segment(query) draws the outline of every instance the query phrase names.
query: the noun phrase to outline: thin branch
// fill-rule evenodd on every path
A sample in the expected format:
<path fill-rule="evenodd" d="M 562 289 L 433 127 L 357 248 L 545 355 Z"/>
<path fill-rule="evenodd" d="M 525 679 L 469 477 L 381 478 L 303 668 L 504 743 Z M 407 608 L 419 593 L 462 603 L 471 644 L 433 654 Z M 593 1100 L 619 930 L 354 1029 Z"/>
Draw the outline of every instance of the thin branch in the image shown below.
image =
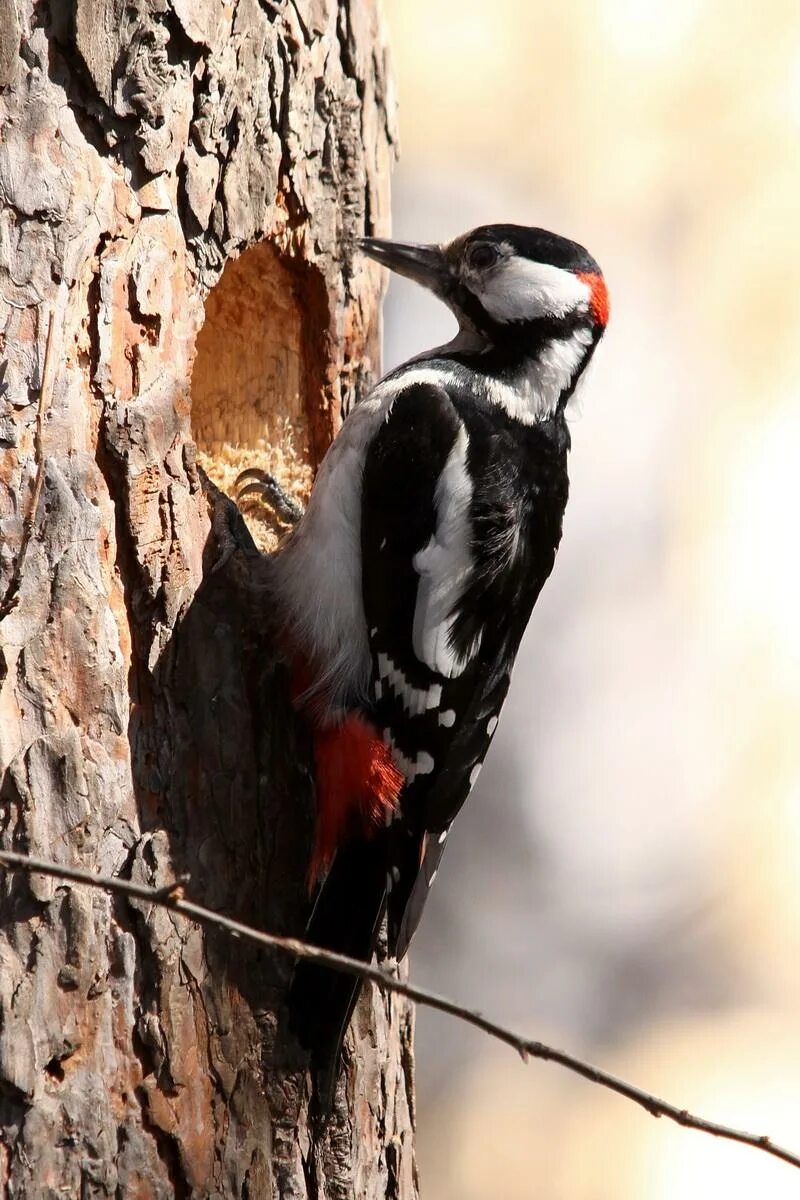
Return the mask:
<path fill-rule="evenodd" d="M 260 931 L 183 898 L 181 893 L 189 877 L 183 876 L 171 884 L 155 888 L 114 877 L 104 877 L 78 868 L 0 850 L 0 866 L 31 872 L 97 888 L 115 894 L 132 897 L 174 911 L 202 924 L 227 930 L 230 934 L 299 958 L 307 959 L 375 983 L 386 990 L 404 996 L 416 1003 L 450 1015 L 479 1029 L 516 1050 L 525 1062 L 530 1058 L 554 1062 L 598 1085 L 617 1093 L 636 1104 L 656 1118 L 664 1117 L 683 1127 L 758 1149 L 800 1169 L 800 1155 L 778 1145 L 768 1136 L 749 1133 L 695 1115 L 574 1056 L 538 1041 L 528 1039 L 453 1001 L 400 979 L 381 968 L 290 938 Z"/>

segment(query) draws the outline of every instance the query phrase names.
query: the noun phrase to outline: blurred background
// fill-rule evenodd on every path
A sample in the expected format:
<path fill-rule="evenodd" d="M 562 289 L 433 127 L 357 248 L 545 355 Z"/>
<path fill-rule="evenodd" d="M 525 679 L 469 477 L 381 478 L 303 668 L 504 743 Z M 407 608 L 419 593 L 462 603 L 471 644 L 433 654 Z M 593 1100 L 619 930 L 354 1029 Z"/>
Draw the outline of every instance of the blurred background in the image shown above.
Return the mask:
<path fill-rule="evenodd" d="M 604 268 L 612 296 L 612 321 L 573 423 L 572 493 L 556 568 L 536 608 L 488 763 L 453 835 L 411 958 L 414 978 L 533 1036 L 554 1042 L 680 1104 L 800 1148 L 800 546 L 800 399 L 798 392 L 800 265 L 800 7 L 795 0 L 673 0 L 665 6 L 646 0 L 385 0 L 400 105 L 401 159 L 394 185 L 394 234 L 412 240 L 442 240 L 482 222 L 509 220 L 551 228 L 586 244 Z M 763 1155 L 655 1121 L 628 1103 L 548 1064 L 527 1065 L 474 1030 L 423 1009 L 418 1016 L 419 1148 L 424 1200 L 640 1200 L 799 1196 L 799 1173 Z M 390 287 L 385 320 L 385 366 L 448 338 L 452 321 L 434 301 L 401 280 Z"/>

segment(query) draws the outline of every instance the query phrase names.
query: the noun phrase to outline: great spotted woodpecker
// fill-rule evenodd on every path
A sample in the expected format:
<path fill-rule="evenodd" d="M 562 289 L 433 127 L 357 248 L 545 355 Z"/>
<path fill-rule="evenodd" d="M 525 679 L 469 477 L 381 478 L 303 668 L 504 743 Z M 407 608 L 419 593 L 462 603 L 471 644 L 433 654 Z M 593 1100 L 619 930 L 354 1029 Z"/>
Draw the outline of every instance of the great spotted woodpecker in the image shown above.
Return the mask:
<path fill-rule="evenodd" d="M 402 244 L 370 238 L 360 242 L 365 254 L 430 289 L 448 305 L 458 320 L 458 336 L 391 371 L 351 412 L 323 460 L 306 512 L 273 560 L 273 594 L 294 666 L 297 704 L 313 724 L 318 818 L 308 882 L 319 891 L 306 933 L 309 941 L 369 961 L 385 914 L 390 955 L 405 955 L 437 871 L 451 824 L 474 783 L 495 731 L 518 647 L 535 601 L 554 564 L 568 492 L 566 407 L 606 327 L 609 309 L 606 285 L 596 261 L 578 244 L 540 229 L 505 224 L 480 227 L 444 246 Z M 294 1029 L 309 1048 L 323 1088 L 333 1088 L 342 1040 L 360 987 L 353 978 L 302 962 L 296 970 L 290 1004 Z"/>

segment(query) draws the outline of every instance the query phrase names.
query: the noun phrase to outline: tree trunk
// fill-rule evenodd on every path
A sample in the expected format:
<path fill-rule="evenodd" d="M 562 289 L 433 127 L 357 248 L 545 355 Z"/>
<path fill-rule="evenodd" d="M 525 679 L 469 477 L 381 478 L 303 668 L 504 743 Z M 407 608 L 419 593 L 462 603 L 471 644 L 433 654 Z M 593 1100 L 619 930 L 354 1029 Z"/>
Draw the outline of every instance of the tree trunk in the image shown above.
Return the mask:
<path fill-rule="evenodd" d="M 247 603 L 228 571 L 211 572 L 215 551 L 198 459 L 223 487 L 242 466 L 268 466 L 301 494 L 334 432 L 340 413 L 378 367 L 378 274 L 351 259 L 353 237 L 386 228 L 394 118 L 379 23 L 367 0 L 0 0 L 0 450 L 0 845 L 160 886 L 188 871 L 190 897 L 264 929 L 302 931 L 313 806 L 307 738 L 288 704 L 285 672 L 270 650 L 267 613 Z M 325 1130 L 309 1120 L 306 1062 L 285 1029 L 285 994 L 292 964 L 164 911 L 36 876 L 0 878 L 0 1181 L 13 1197 L 80 1196 L 415 1197 L 411 1016 L 405 1004 L 367 987 L 354 1020 L 333 1115 Z"/>

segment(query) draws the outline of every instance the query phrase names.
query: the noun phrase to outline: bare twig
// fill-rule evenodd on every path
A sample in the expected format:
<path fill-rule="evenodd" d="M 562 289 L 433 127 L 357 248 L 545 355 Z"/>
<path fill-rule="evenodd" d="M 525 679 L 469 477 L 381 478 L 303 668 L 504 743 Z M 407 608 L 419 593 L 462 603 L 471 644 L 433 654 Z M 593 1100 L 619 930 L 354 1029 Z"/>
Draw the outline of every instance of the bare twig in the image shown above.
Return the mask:
<path fill-rule="evenodd" d="M 554 1062 L 590 1081 L 630 1100 L 656 1118 L 664 1117 L 683 1127 L 752 1147 L 800 1169 L 800 1155 L 778 1145 L 768 1136 L 748 1133 L 693 1114 L 574 1056 L 538 1041 L 528 1039 L 453 1001 L 400 979 L 381 968 L 290 938 L 260 931 L 180 897 L 187 878 L 182 876 L 171 884 L 155 888 L 114 877 L 104 877 L 78 868 L 0 850 L 0 866 L 44 875 L 58 879 L 91 886 L 111 893 L 132 897 L 179 913 L 199 923 L 227 930 L 230 934 L 299 958 L 305 958 L 375 983 L 386 990 L 406 997 L 416 1003 L 450 1015 L 479 1029 L 516 1050 L 526 1063 L 530 1057 Z"/>
<path fill-rule="evenodd" d="M 24 522 L 21 544 L 14 571 L 5 596 L 0 604 L 0 620 L 16 607 L 27 552 L 35 530 L 40 499 L 44 480 L 45 464 L 43 448 L 44 420 L 52 395 L 54 376 L 54 334 L 55 316 L 52 310 L 48 318 L 44 362 L 38 400 L 34 444 L 36 473 L 30 507 Z"/>
<path fill-rule="evenodd" d="M 186 873 L 182 873 L 169 883 L 160 887 L 152 889 L 152 898 L 154 902 L 166 900 L 183 900 L 185 896 L 185 889 L 191 878 L 190 874 Z"/>

